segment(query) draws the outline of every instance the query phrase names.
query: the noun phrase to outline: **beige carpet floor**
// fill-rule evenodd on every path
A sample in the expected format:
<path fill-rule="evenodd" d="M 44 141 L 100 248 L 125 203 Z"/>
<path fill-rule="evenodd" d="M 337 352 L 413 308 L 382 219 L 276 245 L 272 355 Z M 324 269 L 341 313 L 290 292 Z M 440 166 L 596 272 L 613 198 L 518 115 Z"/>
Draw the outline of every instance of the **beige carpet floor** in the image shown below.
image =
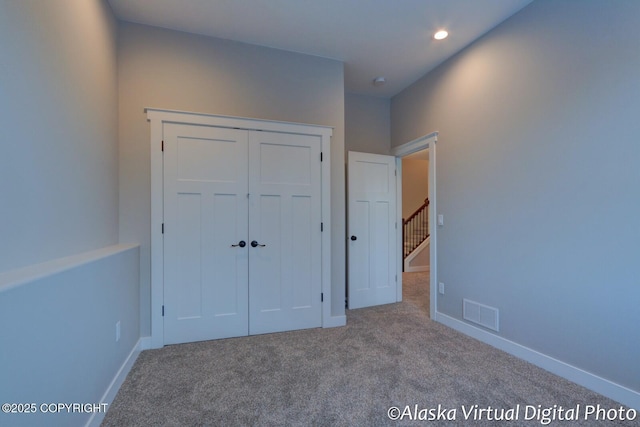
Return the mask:
<path fill-rule="evenodd" d="M 307 330 L 178 345 L 142 352 L 107 413 L 103 426 L 374 426 L 393 425 L 482 426 L 508 425 L 541 426 L 545 421 L 543 410 L 554 411 L 556 419 L 549 424 L 555 426 L 640 425 L 638 420 L 631 422 L 600 421 L 584 418 L 586 405 L 599 405 L 603 408 L 619 408 L 619 404 L 514 357 L 432 321 L 428 317 L 428 274 L 412 273 L 405 277 L 404 301 L 400 303 L 347 311 L 347 327 Z M 455 419 L 418 422 L 410 419 L 415 415 L 419 416 L 439 415 Z M 399 421 L 389 419 L 389 409 L 412 413 Z M 556 420 L 561 408 L 564 416 L 579 416 L 575 421 Z M 503 417 L 519 417 L 512 421 L 493 421 L 501 412 Z M 526 420 L 539 409 L 540 416 Z"/>

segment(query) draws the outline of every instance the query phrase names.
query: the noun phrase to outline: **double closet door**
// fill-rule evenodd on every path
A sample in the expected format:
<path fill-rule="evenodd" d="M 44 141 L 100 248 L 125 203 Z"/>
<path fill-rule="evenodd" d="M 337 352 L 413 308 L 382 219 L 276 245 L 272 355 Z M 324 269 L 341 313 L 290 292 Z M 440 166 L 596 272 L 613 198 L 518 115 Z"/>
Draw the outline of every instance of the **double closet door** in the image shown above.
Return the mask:
<path fill-rule="evenodd" d="M 164 192 L 164 343 L 170 344 L 308 328 L 321 326 L 321 195 L 320 138 L 315 136 L 192 125 L 166 123 L 163 128 L 164 142 L 163 166 Z"/>

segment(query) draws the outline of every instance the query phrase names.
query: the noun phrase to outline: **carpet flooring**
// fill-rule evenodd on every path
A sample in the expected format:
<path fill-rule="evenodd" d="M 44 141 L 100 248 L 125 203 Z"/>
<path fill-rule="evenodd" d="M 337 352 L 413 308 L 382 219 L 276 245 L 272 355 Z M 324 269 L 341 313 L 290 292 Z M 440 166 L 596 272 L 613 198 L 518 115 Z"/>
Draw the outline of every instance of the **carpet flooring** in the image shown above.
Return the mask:
<path fill-rule="evenodd" d="M 347 311 L 347 327 L 306 330 L 177 345 L 142 352 L 106 414 L 102 426 L 353 426 L 416 425 L 415 417 L 428 419 L 421 424 L 456 426 L 531 425 L 638 426 L 640 421 L 603 421 L 584 417 L 588 405 L 617 409 L 621 406 L 615 402 L 430 320 L 428 316 L 428 273 L 404 273 L 404 302 L 376 307 Z M 392 415 L 404 414 L 400 420 L 391 420 L 387 414 L 392 406 Z M 508 421 L 494 421 L 501 417 Z"/>

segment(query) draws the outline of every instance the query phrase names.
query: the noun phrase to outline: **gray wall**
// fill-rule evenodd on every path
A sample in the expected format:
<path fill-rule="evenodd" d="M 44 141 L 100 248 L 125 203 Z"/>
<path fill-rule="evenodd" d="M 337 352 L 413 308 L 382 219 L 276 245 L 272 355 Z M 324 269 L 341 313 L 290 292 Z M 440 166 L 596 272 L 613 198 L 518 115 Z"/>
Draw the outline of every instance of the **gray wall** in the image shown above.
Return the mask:
<path fill-rule="evenodd" d="M 396 146 L 433 131 L 439 131 L 437 167 L 438 209 L 446 221 L 438 233 L 438 280 L 446 283 L 446 294 L 438 299 L 438 311 L 460 319 L 462 315 L 462 297 L 500 308 L 500 336 L 640 392 L 640 309 L 640 228 L 637 221 L 640 216 L 640 121 L 637 116 L 640 109 L 640 1 L 574 1 L 538 0 L 392 99 L 392 146 Z"/>
<path fill-rule="evenodd" d="M 42 1 L 34 0 L 0 0 L 0 126 L 2 130 L 0 164 L 0 223 L 3 227 L 0 242 L 0 272 L 116 243 L 118 238 L 118 204 L 116 23 L 106 2 L 81 0 Z"/>
<path fill-rule="evenodd" d="M 139 257 L 137 248 L 111 247 L 118 239 L 118 201 L 117 24 L 106 2 L 101 0 L 0 0 L 0 125 L 2 129 L 0 164 L 0 326 L 0 402 L 99 402 L 139 338 Z M 39 409 L 37 415 L 0 414 L 0 425 L 84 425 L 91 414 L 42 414 Z M 115 342 L 115 325 L 121 321 L 121 340 Z"/>
<path fill-rule="evenodd" d="M 120 237 L 122 242 L 141 242 L 141 334 L 150 335 L 150 136 L 144 108 L 148 107 L 326 125 L 335 127 L 332 142 L 332 284 L 332 310 L 334 315 L 344 314 L 345 274 L 344 99 L 343 64 L 337 61 L 184 33 L 122 22 L 119 35 L 120 196 Z"/>
<path fill-rule="evenodd" d="M 0 399 L 1 403 L 37 403 L 36 414 L 0 413 L 0 426 L 84 426 L 92 414 L 88 413 L 44 413 L 39 409 L 42 403 L 105 403 L 103 396 L 139 340 L 138 290 L 139 286 L 139 248 L 135 246 L 116 245 L 47 263 L 47 267 L 28 268 L 31 274 L 16 278 L 17 287 L 0 276 Z M 121 339 L 116 342 L 116 322 L 121 322 Z"/>
<path fill-rule="evenodd" d="M 345 142 L 346 150 L 388 155 L 390 151 L 390 100 L 388 99 L 347 93 L 345 97 Z"/>

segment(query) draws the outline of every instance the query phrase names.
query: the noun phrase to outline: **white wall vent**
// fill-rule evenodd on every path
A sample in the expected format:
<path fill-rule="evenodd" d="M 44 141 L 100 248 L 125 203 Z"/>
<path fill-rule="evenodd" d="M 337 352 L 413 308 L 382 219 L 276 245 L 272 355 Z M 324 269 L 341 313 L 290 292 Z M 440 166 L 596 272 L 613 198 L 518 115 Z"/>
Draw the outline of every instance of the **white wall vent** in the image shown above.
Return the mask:
<path fill-rule="evenodd" d="M 463 299 L 463 319 L 475 323 L 492 330 L 499 331 L 499 310 L 496 308 L 484 305 L 467 299 Z"/>

